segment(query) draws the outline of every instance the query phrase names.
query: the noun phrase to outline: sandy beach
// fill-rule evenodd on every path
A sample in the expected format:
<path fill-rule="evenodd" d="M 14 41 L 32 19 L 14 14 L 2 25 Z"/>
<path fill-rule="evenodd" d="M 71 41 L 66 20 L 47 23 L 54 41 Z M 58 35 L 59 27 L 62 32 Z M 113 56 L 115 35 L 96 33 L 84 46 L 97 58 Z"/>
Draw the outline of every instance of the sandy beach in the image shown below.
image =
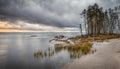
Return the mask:
<path fill-rule="evenodd" d="M 106 41 L 100 44 L 97 44 L 97 46 L 92 46 L 94 47 L 92 48 L 97 50 L 94 54 L 90 54 L 83 56 L 79 59 L 74 60 L 73 62 L 65 65 L 62 69 L 120 69 L 120 39 L 111 39 L 113 40 Z"/>

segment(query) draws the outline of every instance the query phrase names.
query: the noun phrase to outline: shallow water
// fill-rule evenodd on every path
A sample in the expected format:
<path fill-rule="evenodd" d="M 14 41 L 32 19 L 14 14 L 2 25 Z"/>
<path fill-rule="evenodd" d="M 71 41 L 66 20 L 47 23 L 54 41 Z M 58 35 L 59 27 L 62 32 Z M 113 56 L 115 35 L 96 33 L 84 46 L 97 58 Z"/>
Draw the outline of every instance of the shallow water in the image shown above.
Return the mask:
<path fill-rule="evenodd" d="M 75 36 L 80 34 L 77 32 L 37 32 L 31 33 L 33 32 L 29 33 L 31 32 L 27 33 L 0 33 L 0 69 L 58 69 L 62 67 L 64 65 L 72 61 L 72 59 L 70 59 L 70 55 L 69 55 L 68 51 L 62 50 L 61 52 L 57 53 L 56 52 L 53 56 L 49 57 L 37 57 L 39 58 L 34 57 L 34 52 L 37 51 L 42 50 L 44 51 L 48 49 L 48 47 L 52 46 L 51 42 L 50 44 L 49 41 L 49 40 L 53 38 L 54 36 L 59 35 L 64 35 L 68 37 L 70 37 Z M 30 35 L 34 35 L 33 37 Z"/>

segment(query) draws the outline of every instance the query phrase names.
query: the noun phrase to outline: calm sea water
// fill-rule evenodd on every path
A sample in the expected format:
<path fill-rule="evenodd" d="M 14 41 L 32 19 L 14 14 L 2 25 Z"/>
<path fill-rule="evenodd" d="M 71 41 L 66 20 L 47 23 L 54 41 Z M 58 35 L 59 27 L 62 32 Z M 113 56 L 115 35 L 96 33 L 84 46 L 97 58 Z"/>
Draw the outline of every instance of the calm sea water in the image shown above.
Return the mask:
<path fill-rule="evenodd" d="M 53 38 L 54 36 L 59 35 L 64 35 L 68 37 L 70 37 L 74 36 L 79 35 L 79 32 L 37 32 L 31 33 L 33 32 L 29 33 L 31 32 L 27 33 L 0 33 L 0 69 L 59 69 L 66 64 L 70 62 L 71 62 L 70 55 L 69 56 L 68 51 L 62 51 L 53 55 L 54 56 L 48 57 L 37 57 L 39 58 L 34 57 L 34 52 L 37 51 L 41 50 L 45 50 L 52 45 L 49 42 L 49 40 Z M 35 35 L 38 37 L 31 37 L 31 35 Z"/>

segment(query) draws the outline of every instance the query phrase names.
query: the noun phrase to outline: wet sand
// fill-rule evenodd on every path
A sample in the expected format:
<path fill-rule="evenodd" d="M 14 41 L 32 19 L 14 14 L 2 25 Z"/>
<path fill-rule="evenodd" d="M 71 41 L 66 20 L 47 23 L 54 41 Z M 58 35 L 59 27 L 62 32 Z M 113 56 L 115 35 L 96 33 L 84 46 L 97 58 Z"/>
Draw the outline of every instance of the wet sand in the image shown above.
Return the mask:
<path fill-rule="evenodd" d="M 96 49 L 98 50 L 93 54 L 90 54 L 83 56 L 79 59 L 77 59 L 71 63 L 65 65 L 62 69 L 120 69 L 120 39 L 113 39 L 106 42 L 101 43 L 103 44 L 98 44 L 97 46 L 93 46 L 93 50 L 95 48 Z"/>

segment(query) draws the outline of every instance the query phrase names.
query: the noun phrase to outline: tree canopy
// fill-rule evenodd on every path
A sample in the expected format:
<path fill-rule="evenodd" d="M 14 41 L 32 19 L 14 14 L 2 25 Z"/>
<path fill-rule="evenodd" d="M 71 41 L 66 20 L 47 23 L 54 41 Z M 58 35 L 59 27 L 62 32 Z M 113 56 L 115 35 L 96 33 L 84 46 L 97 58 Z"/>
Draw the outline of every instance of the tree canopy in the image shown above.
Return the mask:
<path fill-rule="evenodd" d="M 84 27 L 86 31 L 86 34 L 91 35 L 107 34 L 119 33 L 120 31 L 120 27 L 119 12 L 118 11 L 120 10 L 120 6 L 116 6 L 116 7 L 112 9 L 110 8 L 105 10 L 101 7 L 99 7 L 99 5 L 95 3 L 94 5 L 89 5 L 87 9 L 84 9 L 80 15 L 82 15 L 82 16 L 84 19 Z"/>

